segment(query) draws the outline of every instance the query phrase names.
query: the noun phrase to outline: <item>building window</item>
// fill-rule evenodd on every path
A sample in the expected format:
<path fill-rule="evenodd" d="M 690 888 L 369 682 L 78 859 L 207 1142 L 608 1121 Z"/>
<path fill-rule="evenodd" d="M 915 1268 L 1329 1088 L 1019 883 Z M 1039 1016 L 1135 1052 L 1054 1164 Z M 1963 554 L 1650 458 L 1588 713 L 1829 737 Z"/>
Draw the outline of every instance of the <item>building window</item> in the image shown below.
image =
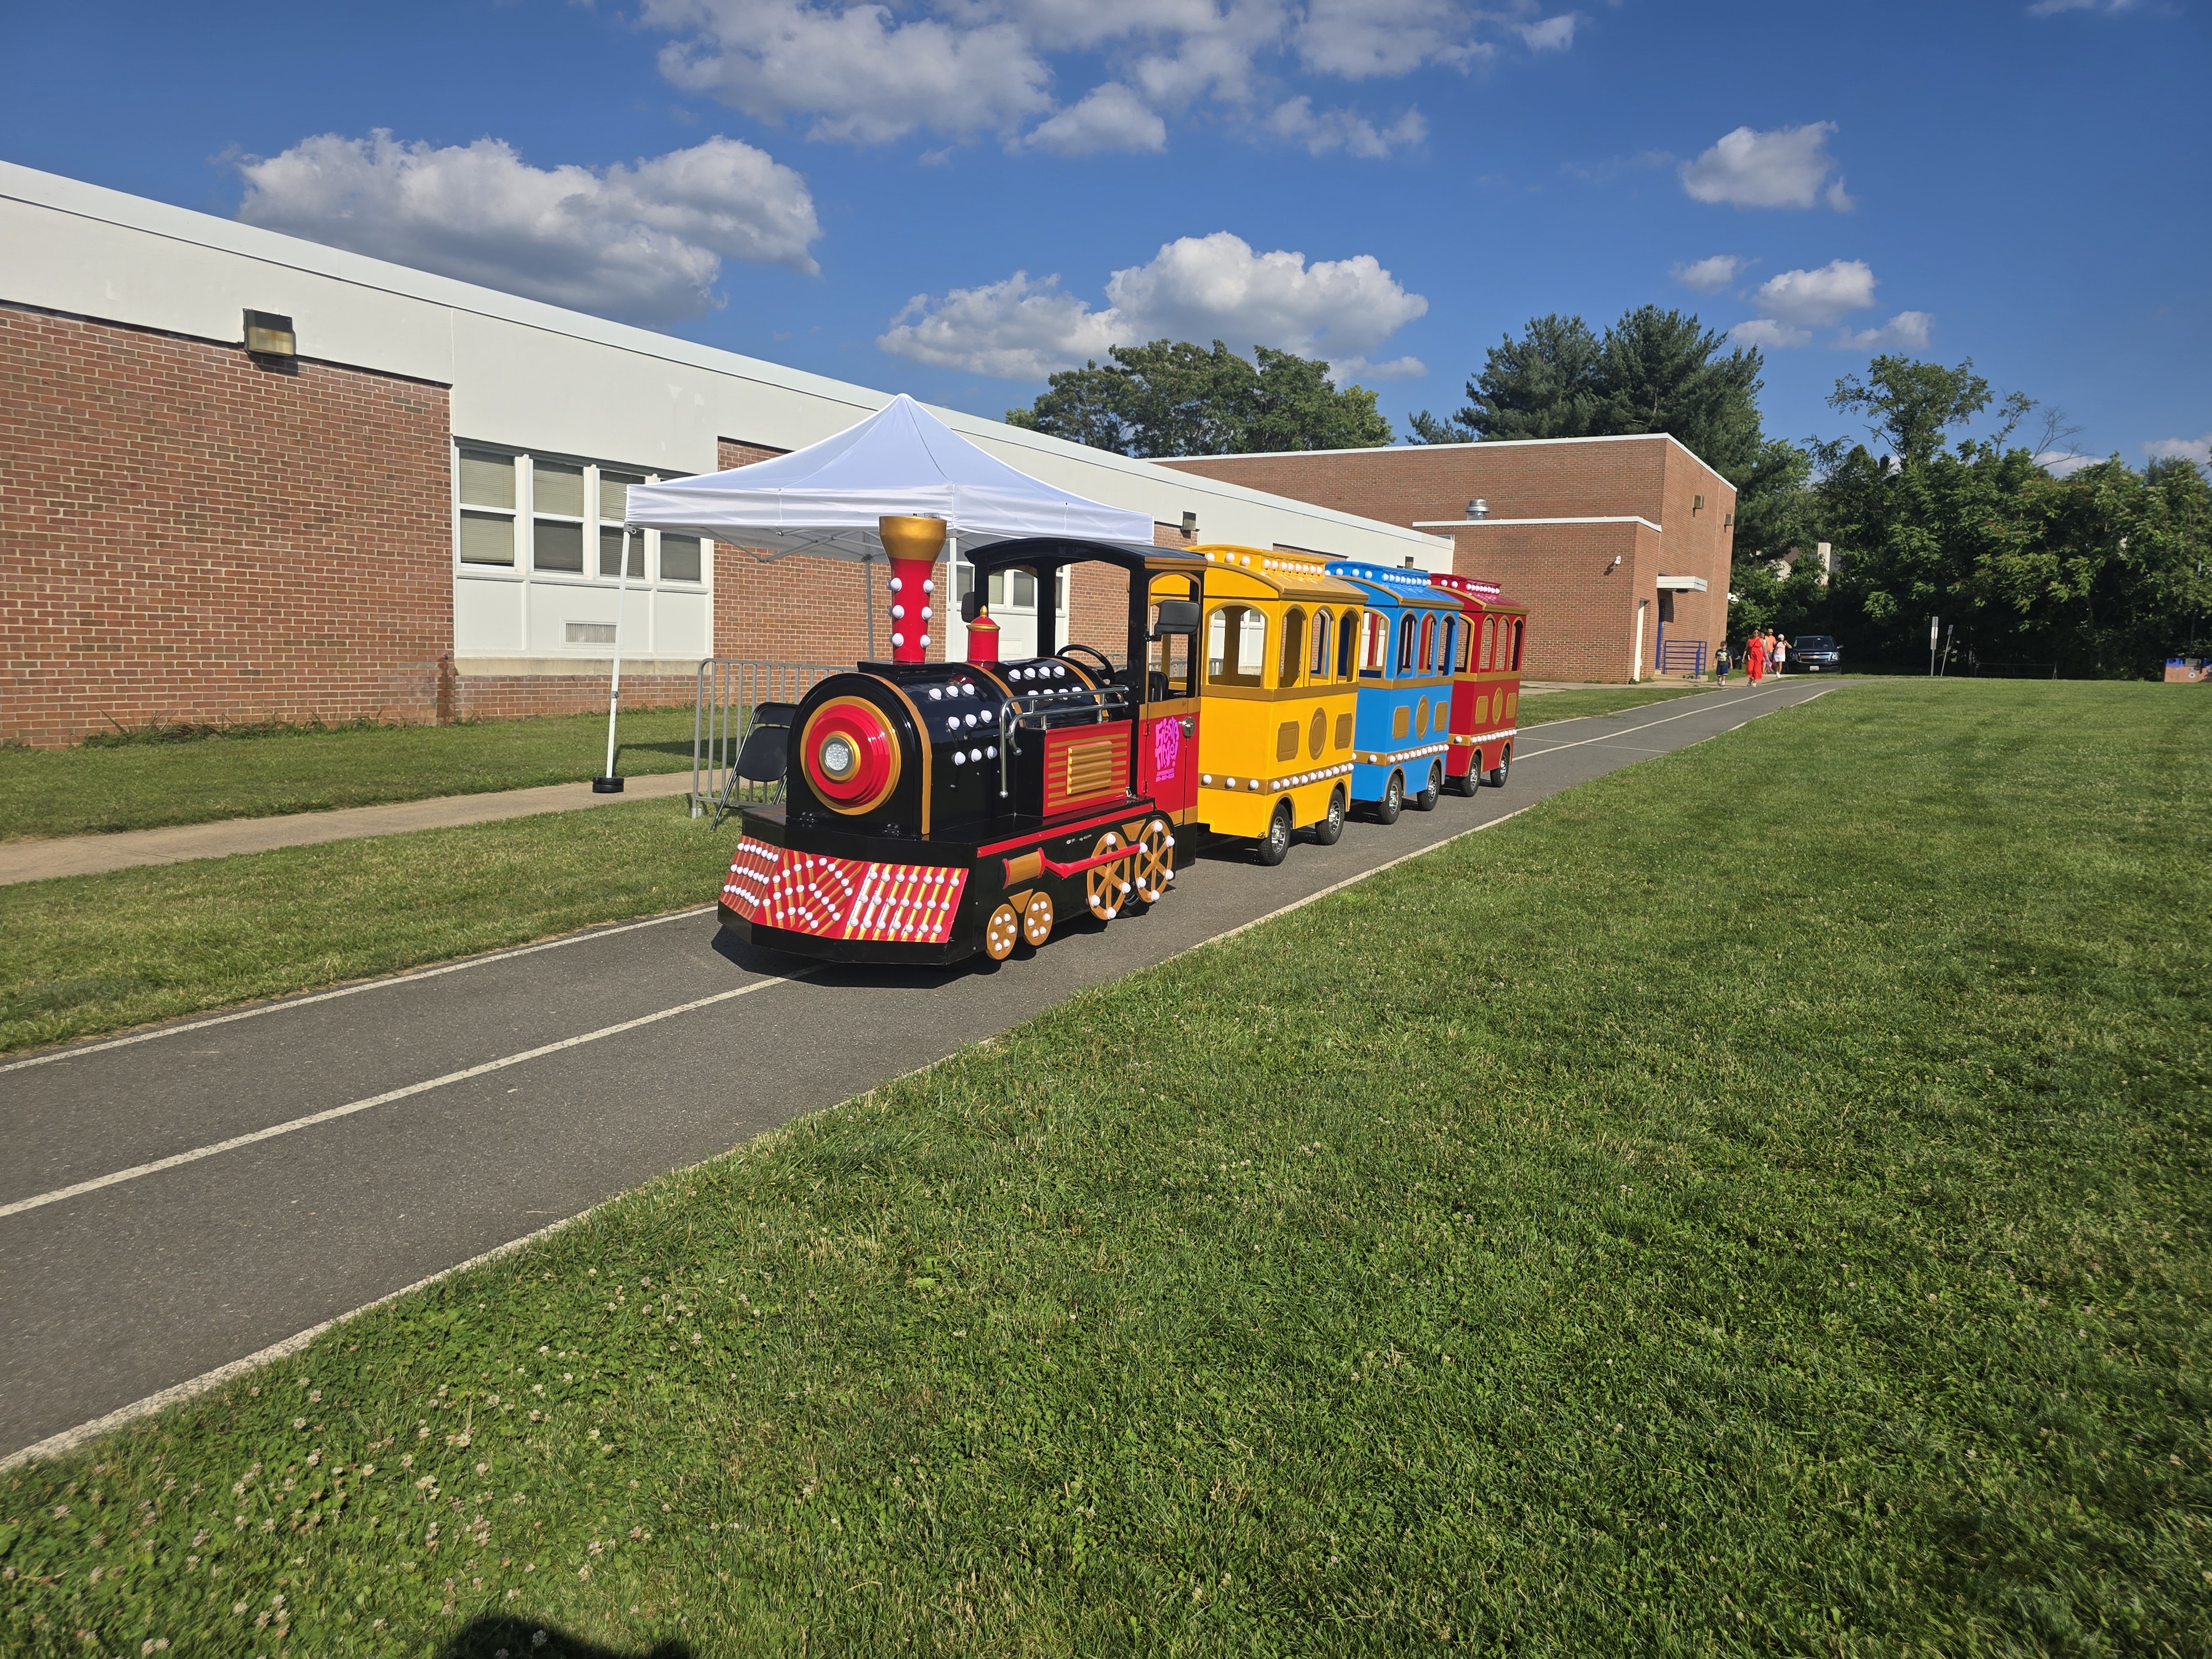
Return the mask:
<path fill-rule="evenodd" d="M 711 555 L 701 538 L 632 532 L 625 576 L 623 529 L 629 487 L 659 481 L 657 473 L 579 457 L 538 454 L 483 442 L 456 442 L 453 447 L 455 595 L 454 649 L 457 658 L 601 656 L 617 623 L 615 589 L 625 586 L 631 597 L 623 606 L 623 650 L 692 660 L 710 653 L 712 635 Z"/>
<path fill-rule="evenodd" d="M 532 507 L 532 569 L 538 571 L 579 574 L 583 571 L 585 475 L 583 467 L 550 461 L 533 461 L 531 467 Z"/>
<path fill-rule="evenodd" d="M 459 529 L 459 557 L 465 563 L 512 567 L 514 562 L 516 489 L 514 457 L 485 452 L 462 450 L 459 462 L 459 494 L 461 505 Z"/>

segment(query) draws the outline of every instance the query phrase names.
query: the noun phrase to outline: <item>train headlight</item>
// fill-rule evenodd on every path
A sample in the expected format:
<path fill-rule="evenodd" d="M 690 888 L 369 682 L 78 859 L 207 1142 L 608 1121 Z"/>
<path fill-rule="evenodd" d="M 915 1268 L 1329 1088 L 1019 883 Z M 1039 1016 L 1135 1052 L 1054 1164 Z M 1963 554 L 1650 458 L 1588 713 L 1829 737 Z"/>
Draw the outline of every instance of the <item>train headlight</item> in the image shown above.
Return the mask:
<path fill-rule="evenodd" d="M 826 805 L 842 814 L 860 814 L 874 809 L 896 787 L 902 769 L 899 744 L 885 714 L 872 704 L 856 697 L 838 697 L 825 703 L 809 717 L 800 739 L 800 755 L 810 787 Z"/>

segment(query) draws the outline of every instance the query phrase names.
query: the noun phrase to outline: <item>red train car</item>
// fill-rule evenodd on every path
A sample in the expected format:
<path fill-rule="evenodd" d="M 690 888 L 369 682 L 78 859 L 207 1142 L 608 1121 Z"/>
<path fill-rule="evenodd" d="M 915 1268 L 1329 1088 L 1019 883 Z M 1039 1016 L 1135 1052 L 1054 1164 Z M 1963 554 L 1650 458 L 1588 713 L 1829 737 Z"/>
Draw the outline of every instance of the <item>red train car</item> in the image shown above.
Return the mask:
<path fill-rule="evenodd" d="M 1465 619 L 1456 647 L 1446 771 L 1448 786 L 1471 795 L 1481 781 L 1502 787 L 1508 779 L 1516 736 L 1521 670 L 1527 618 L 1526 607 L 1507 599 L 1496 583 L 1432 572 L 1431 583 L 1458 597 Z"/>

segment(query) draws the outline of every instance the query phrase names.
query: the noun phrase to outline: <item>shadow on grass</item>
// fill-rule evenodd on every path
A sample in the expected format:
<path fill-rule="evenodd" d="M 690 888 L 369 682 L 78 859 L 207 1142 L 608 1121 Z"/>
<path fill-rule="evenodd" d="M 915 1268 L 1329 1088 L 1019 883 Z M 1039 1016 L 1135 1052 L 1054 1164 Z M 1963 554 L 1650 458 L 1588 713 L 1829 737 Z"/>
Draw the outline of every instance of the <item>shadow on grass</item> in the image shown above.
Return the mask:
<path fill-rule="evenodd" d="M 625 762 L 633 756 L 672 757 L 688 763 L 693 757 L 694 748 L 691 739 L 687 737 L 679 740 L 641 743 L 629 741 L 619 741 L 617 749 L 617 764 L 618 772 Z"/>
<path fill-rule="evenodd" d="M 507 1615 L 492 1615 L 473 1620 L 439 1651 L 439 1659 L 693 1659 L 696 1651 L 688 1642 L 673 1639 L 661 1641 L 648 1648 L 615 1647 L 588 1641 L 553 1626 Z"/>

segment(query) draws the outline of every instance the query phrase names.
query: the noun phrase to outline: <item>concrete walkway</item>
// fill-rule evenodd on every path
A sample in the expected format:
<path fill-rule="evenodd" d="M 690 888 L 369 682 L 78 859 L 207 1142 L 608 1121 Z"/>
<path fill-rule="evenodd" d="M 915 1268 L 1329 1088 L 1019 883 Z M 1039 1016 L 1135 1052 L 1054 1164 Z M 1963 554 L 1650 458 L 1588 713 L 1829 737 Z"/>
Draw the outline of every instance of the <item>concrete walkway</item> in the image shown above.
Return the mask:
<path fill-rule="evenodd" d="M 688 770 L 629 778 L 623 793 L 594 794 L 588 781 L 258 818 L 235 819 L 125 832 L 0 842 L 0 885 L 434 828 L 449 827 L 689 793 L 693 775 Z"/>

